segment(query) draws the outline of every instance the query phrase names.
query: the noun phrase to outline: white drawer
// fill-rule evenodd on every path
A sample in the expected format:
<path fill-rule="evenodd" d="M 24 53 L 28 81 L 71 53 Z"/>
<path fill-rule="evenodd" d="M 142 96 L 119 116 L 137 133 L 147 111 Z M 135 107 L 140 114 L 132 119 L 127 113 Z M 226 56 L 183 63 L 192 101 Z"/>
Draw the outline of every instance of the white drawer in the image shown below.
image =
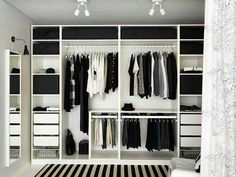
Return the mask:
<path fill-rule="evenodd" d="M 201 126 L 181 126 L 181 135 L 185 135 L 200 136 L 201 134 Z"/>
<path fill-rule="evenodd" d="M 57 125 L 34 125 L 34 135 L 58 135 L 59 133 L 59 126 Z"/>
<path fill-rule="evenodd" d="M 19 114 L 10 114 L 10 123 L 15 124 L 20 124 L 21 120 L 21 115 Z"/>
<path fill-rule="evenodd" d="M 202 119 L 202 115 L 200 114 L 181 114 L 181 124 L 201 124 Z"/>
<path fill-rule="evenodd" d="M 46 137 L 38 137 L 34 136 L 34 146 L 59 146 L 58 136 Z"/>
<path fill-rule="evenodd" d="M 20 135 L 21 131 L 21 129 L 20 125 L 10 125 L 10 135 Z"/>
<path fill-rule="evenodd" d="M 181 137 L 181 147 L 201 147 L 201 137 Z"/>
<path fill-rule="evenodd" d="M 20 146 L 21 144 L 21 137 L 20 136 L 16 136 L 12 137 L 11 135 L 10 140 L 10 146 Z"/>
<path fill-rule="evenodd" d="M 58 124 L 59 122 L 59 115 L 57 114 L 34 114 L 34 124 Z"/>

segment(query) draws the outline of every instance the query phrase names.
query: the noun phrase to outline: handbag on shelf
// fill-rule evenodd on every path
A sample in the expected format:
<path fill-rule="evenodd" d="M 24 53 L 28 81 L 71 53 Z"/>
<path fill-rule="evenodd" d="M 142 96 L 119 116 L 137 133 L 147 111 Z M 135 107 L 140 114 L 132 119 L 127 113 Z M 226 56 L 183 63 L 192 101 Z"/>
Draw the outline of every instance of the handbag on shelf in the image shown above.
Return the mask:
<path fill-rule="evenodd" d="M 66 141 L 66 154 L 69 155 L 73 155 L 76 151 L 75 142 L 72 134 L 70 130 L 68 128 L 67 132 Z"/>

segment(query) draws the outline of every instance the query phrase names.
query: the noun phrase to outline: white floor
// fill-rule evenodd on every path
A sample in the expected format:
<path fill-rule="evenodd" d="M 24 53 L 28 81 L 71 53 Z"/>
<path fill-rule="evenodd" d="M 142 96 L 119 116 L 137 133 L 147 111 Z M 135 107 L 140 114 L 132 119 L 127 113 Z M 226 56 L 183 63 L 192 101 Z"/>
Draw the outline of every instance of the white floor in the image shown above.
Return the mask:
<path fill-rule="evenodd" d="M 21 170 L 22 171 L 17 173 L 19 174 L 15 174 L 14 176 L 11 177 L 33 177 L 45 166 L 43 165 L 27 165 L 27 167 L 25 167 L 25 168 Z"/>

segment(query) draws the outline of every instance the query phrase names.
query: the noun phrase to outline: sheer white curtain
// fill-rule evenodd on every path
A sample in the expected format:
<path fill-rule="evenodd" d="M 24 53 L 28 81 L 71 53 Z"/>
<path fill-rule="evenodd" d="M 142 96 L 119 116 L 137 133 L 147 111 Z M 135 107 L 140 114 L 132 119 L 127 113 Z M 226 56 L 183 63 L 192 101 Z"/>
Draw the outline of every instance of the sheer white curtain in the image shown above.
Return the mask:
<path fill-rule="evenodd" d="M 236 0 L 206 0 L 206 23 L 204 57 L 203 92 L 203 111 L 202 134 L 202 143 L 201 174 L 202 177 L 236 177 Z"/>

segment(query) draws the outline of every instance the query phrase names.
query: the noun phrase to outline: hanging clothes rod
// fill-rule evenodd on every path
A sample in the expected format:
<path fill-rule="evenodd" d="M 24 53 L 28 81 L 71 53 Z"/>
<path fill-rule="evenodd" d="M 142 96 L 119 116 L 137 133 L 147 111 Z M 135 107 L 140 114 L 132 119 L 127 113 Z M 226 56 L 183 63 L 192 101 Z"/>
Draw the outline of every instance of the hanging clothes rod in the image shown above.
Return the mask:
<path fill-rule="evenodd" d="M 173 45 L 136 45 L 138 46 L 130 45 L 125 45 L 120 47 L 123 47 L 127 48 L 125 47 L 129 48 L 127 47 L 132 48 L 166 48 L 164 47 L 169 48 L 171 47 L 172 48 L 177 46 Z"/>
<path fill-rule="evenodd" d="M 134 118 L 143 119 L 175 119 L 178 117 L 174 116 L 148 116 L 150 115 L 144 116 L 138 116 L 132 115 L 134 116 L 122 116 L 122 119 L 136 119 Z"/>
<path fill-rule="evenodd" d="M 92 116 L 91 115 L 92 119 L 97 118 L 97 119 L 104 118 L 119 118 L 117 116 L 105 115 L 104 116 L 102 115 L 98 116 Z"/>
<path fill-rule="evenodd" d="M 83 46 L 79 45 L 81 46 L 77 45 L 66 45 L 63 47 L 68 48 L 118 48 L 118 46 L 116 45 L 91 45 L 93 46 L 89 45 L 85 45 Z"/>

